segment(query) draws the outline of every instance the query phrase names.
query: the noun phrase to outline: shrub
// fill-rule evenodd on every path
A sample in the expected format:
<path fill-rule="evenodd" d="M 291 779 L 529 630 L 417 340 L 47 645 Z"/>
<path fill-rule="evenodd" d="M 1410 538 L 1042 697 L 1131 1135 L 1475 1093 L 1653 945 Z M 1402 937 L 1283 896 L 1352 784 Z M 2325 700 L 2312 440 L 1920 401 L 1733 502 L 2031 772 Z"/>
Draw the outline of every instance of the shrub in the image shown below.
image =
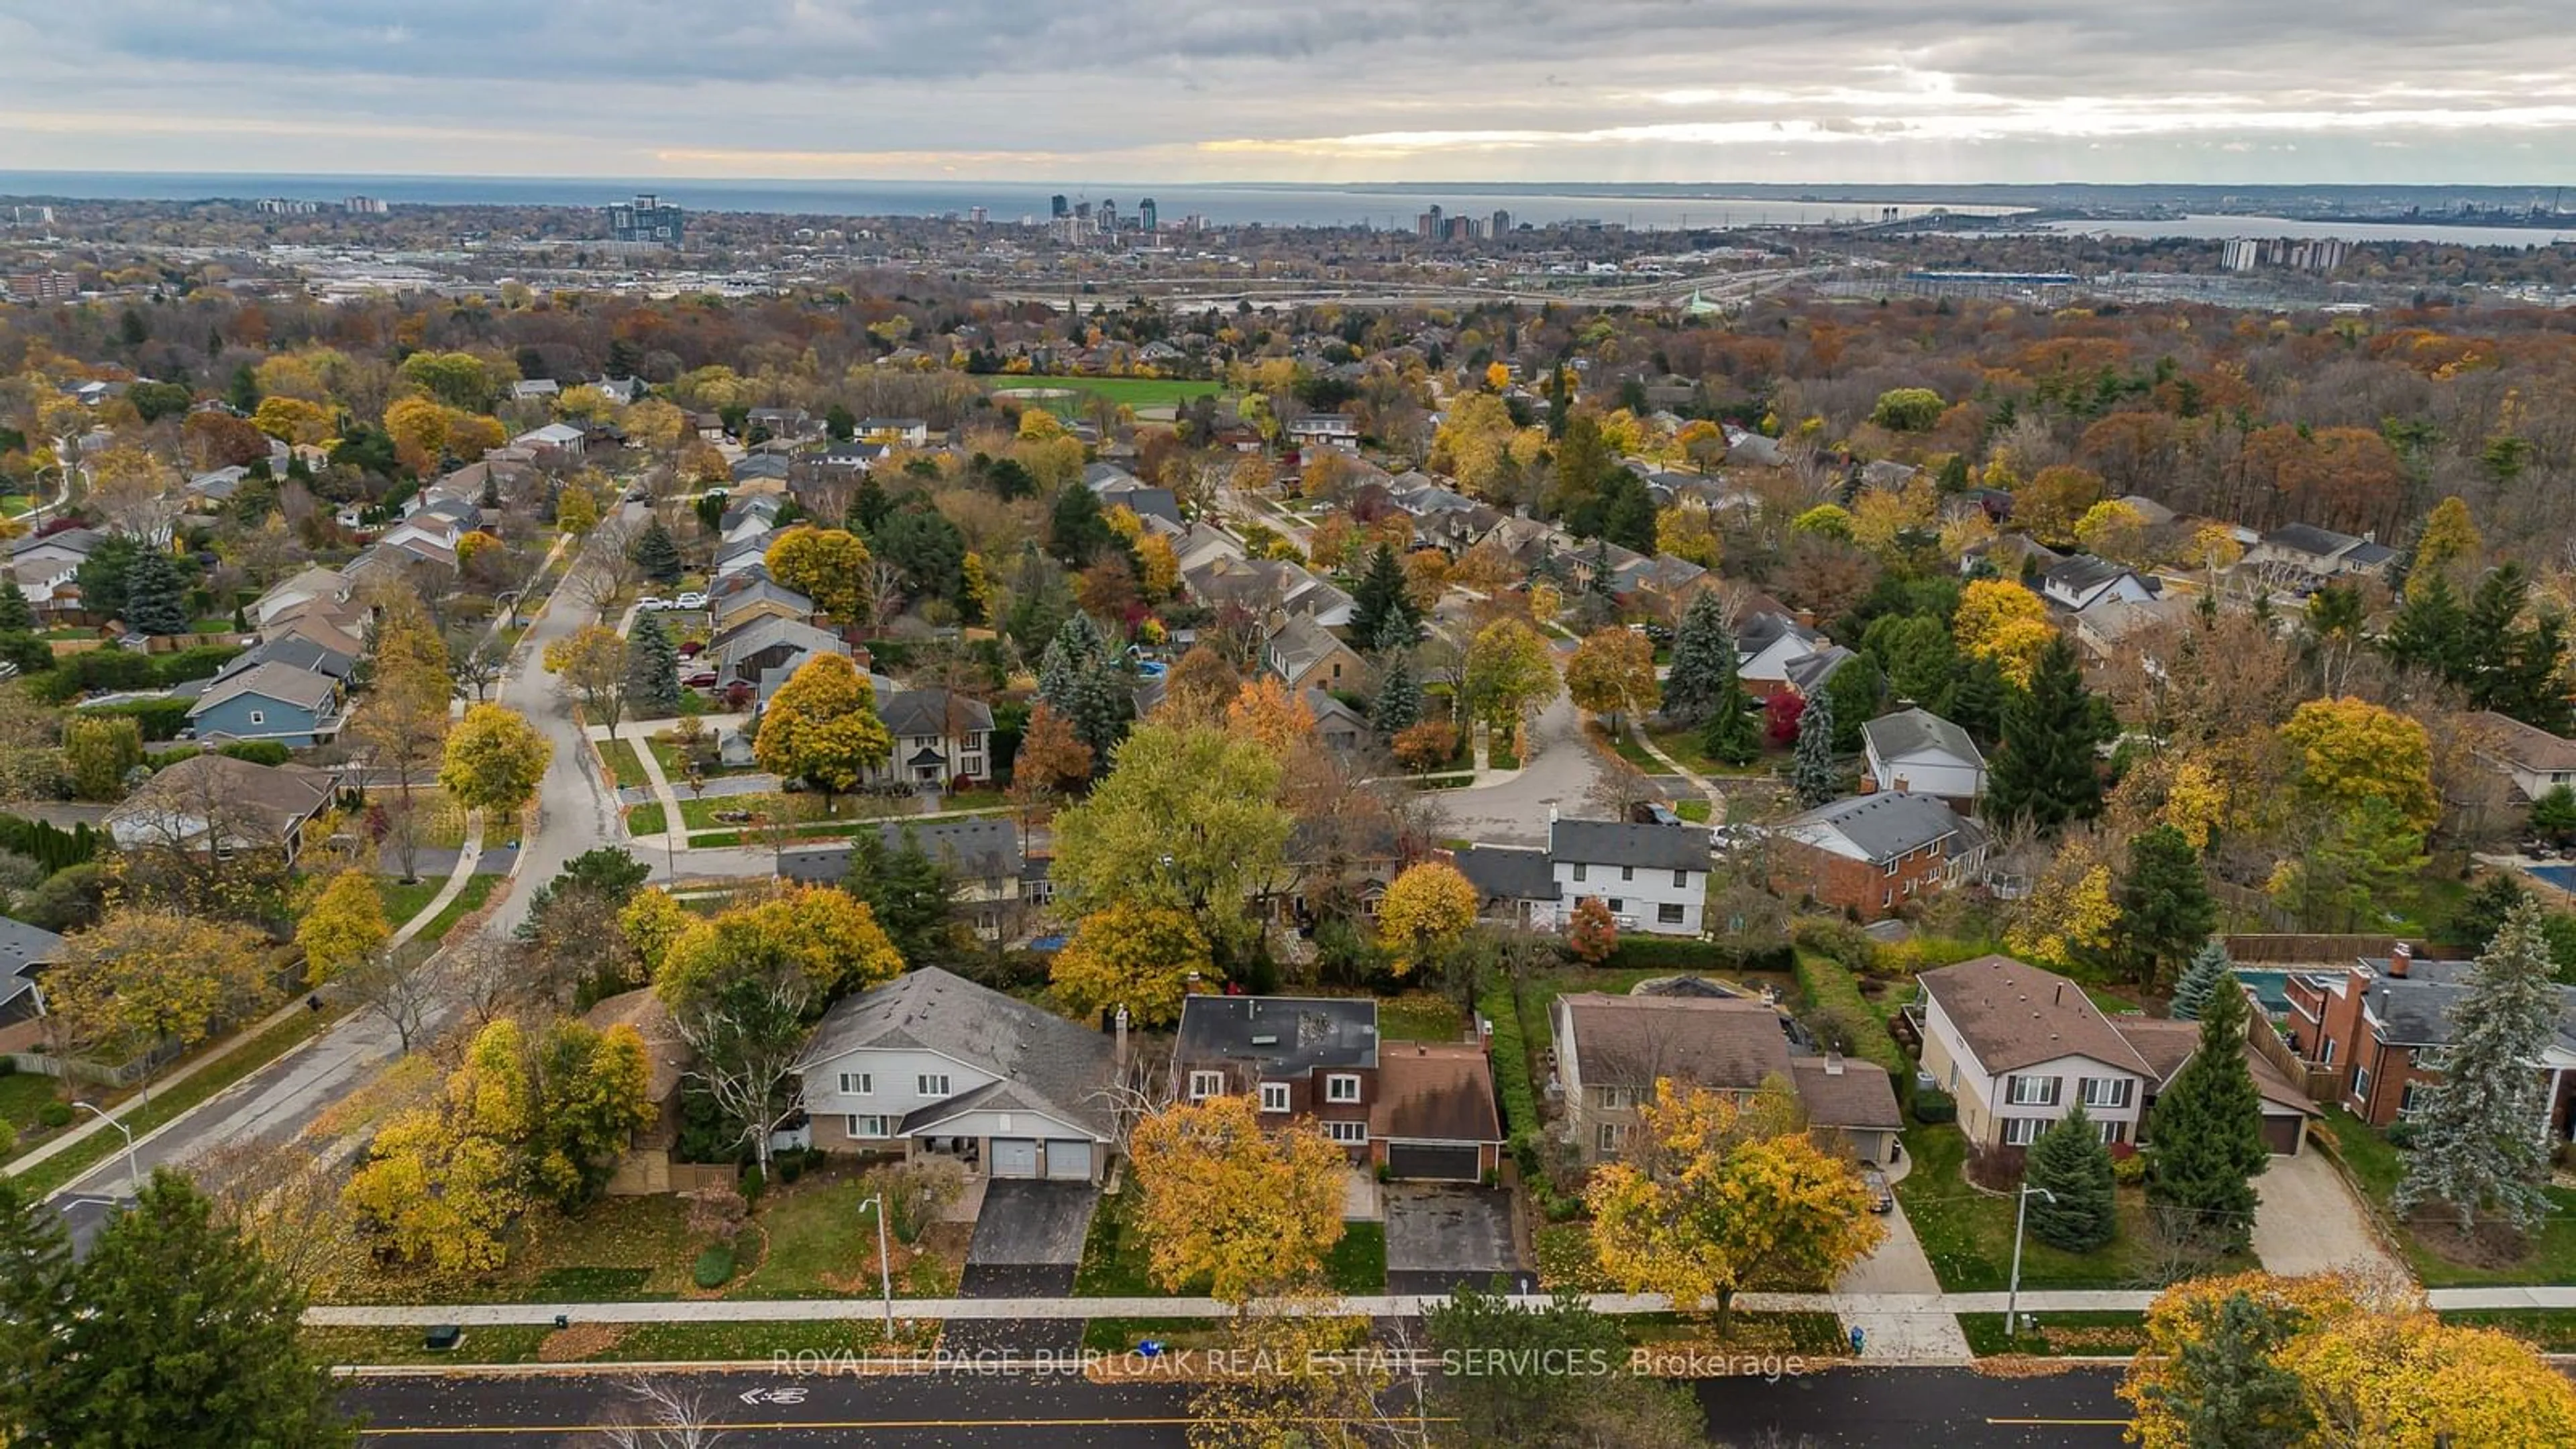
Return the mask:
<path fill-rule="evenodd" d="M 1993 1191 L 2010 1192 L 2024 1181 L 2027 1149 L 2013 1146 L 1971 1147 L 1966 1165 L 1966 1175 L 1971 1182 Z"/>
<path fill-rule="evenodd" d="M 1916 1120 L 1923 1125 L 1936 1125 L 1956 1122 L 1956 1102 L 1948 1095 L 1937 1090 L 1918 1089 L 1913 1095 L 1913 1109 Z"/>
<path fill-rule="evenodd" d="M 2384 1134 L 2389 1145 L 2401 1151 L 2410 1150 L 2415 1146 L 2417 1131 L 2416 1123 L 2402 1118 L 2389 1125 Z"/>
<path fill-rule="evenodd" d="M 731 1280 L 735 1272 L 736 1260 L 734 1249 L 729 1242 L 712 1244 L 700 1252 L 695 1261 L 692 1272 L 693 1281 L 701 1290 L 714 1290 L 722 1287 Z"/>
<path fill-rule="evenodd" d="M 1879 969 L 1878 947 L 1858 926 L 1848 921 L 1827 917 L 1807 917 L 1799 920 L 1793 928 L 1792 937 L 1798 947 L 1825 957 L 1856 974 L 1871 974 Z"/>
<path fill-rule="evenodd" d="M 1375 1165 L 1375 1176 L 1377 1181 L 1383 1183 L 1392 1182 L 1392 1171 L 1390 1162 L 1381 1161 Z"/>
<path fill-rule="evenodd" d="M 766 1178 L 761 1168 L 755 1165 L 744 1172 L 741 1182 L 741 1195 L 747 1203 L 757 1202 L 766 1190 L 767 1183 Z"/>
<path fill-rule="evenodd" d="M 135 718 L 147 742 L 174 740 L 186 725 L 189 713 L 196 701 L 184 698 L 171 698 L 133 701 L 114 705 L 83 709 L 84 714 Z"/>
<path fill-rule="evenodd" d="M 1786 944 L 1748 949 L 1720 943 L 1683 938 L 1636 935 L 1620 939 L 1603 964 L 1612 968 L 1657 968 L 1689 973 L 1718 971 L 1787 972 L 1794 966 L 1794 952 Z"/>
<path fill-rule="evenodd" d="M 292 751 L 285 745 L 276 741 L 237 741 L 220 746 L 217 753 L 226 757 L 273 767 L 286 765 L 292 759 Z"/>
<path fill-rule="evenodd" d="M 210 645 L 190 648 L 159 656 L 153 660 L 153 673 L 158 684 L 169 686 L 212 677 L 229 661 L 245 651 L 239 646 Z"/>
<path fill-rule="evenodd" d="M 18 1068 L 17 1062 L 14 1056 L 0 1055 L 0 1079 L 16 1074 Z"/>
<path fill-rule="evenodd" d="M 2147 1175 L 2147 1159 L 2143 1154 L 2132 1152 L 2125 1154 L 2115 1154 L 2113 1161 L 2113 1178 L 2116 1185 L 2129 1187 L 2142 1186 Z"/>
<path fill-rule="evenodd" d="M 1490 1053 L 1498 1080 L 1507 1133 L 1516 1138 L 1527 1137 L 1534 1143 L 1541 1126 L 1530 1070 L 1530 1060 L 1516 1003 L 1506 990 L 1489 995 L 1482 1007 L 1493 1025 Z"/>
<path fill-rule="evenodd" d="M 74 1109 L 67 1101 L 55 1100 L 44 1103 L 38 1110 L 37 1119 L 41 1126 L 50 1129 L 59 1129 L 69 1125 L 74 1115 Z"/>
<path fill-rule="evenodd" d="M 908 1245 L 914 1244 L 965 1191 L 969 1174 L 955 1158 L 931 1156 L 871 1168 L 860 1180 L 863 1190 L 882 1194 L 887 1205 L 888 1227 L 896 1240 Z"/>
<path fill-rule="evenodd" d="M 18 1136 L 15 1126 L 5 1121 L 0 1121 L 0 1158 L 4 1158 L 15 1153 L 18 1145 Z"/>
<path fill-rule="evenodd" d="M 1573 1221 L 1583 1215 L 1584 1205 L 1582 1199 L 1571 1196 L 1551 1193 L 1545 1201 L 1543 1212 L 1550 1223 L 1564 1223 Z"/>
<path fill-rule="evenodd" d="M 1542 1164 L 1539 1143 L 1533 1133 L 1519 1132 L 1510 1135 L 1509 1150 L 1525 1181 L 1535 1181 L 1541 1172 Z"/>
<path fill-rule="evenodd" d="M 780 1154 L 772 1161 L 782 1184 L 793 1184 L 800 1180 L 804 1168 L 804 1156 L 800 1153 Z"/>

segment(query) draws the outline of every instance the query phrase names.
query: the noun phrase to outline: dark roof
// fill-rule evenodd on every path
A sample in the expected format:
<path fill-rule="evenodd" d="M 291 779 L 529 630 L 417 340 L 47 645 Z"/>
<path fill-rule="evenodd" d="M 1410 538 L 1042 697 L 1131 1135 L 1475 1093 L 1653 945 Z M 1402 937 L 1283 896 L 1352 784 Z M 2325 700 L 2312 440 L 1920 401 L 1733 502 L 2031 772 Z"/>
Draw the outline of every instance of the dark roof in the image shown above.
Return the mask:
<path fill-rule="evenodd" d="M 2150 1076 L 2152 1067 L 2075 982 L 2006 956 L 1991 955 L 1920 974 L 1922 988 L 1957 1030 L 1984 1070 L 1994 1075 L 2064 1056 L 2078 1055 Z"/>
<path fill-rule="evenodd" d="M 28 991 L 33 985 L 33 967 L 53 962 L 63 943 L 61 936 L 30 924 L 0 917 L 0 1005 L 9 1002 Z"/>
<path fill-rule="evenodd" d="M 1553 862 L 1615 865 L 1659 869 L 1706 871 L 1710 866 L 1710 852 L 1706 828 L 1589 820 L 1559 820 L 1551 822 L 1549 853 Z"/>
<path fill-rule="evenodd" d="M 1454 851 L 1453 863 L 1486 900 L 1554 900 L 1560 896 L 1548 853 L 1545 849 L 1492 846 L 1472 846 Z"/>
<path fill-rule="evenodd" d="M 1873 719 L 1863 726 L 1863 736 L 1881 761 L 1893 761 L 1932 749 L 1946 753 L 1969 765 L 1983 765 L 1983 758 L 1973 741 L 1960 726 L 1922 709 L 1911 708 Z"/>
<path fill-rule="evenodd" d="M 932 821 L 887 821 L 878 826 L 879 837 L 890 848 L 899 847 L 907 830 L 926 853 L 943 862 L 958 877 L 977 880 L 1015 876 L 1022 871 L 1023 842 L 1017 821 L 1006 817 L 971 817 Z M 777 869 L 779 876 L 807 884 L 838 884 L 847 878 L 854 847 L 844 840 L 785 848 L 778 853 Z"/>
<path fill-rule="evenodd" d="M 1904 1126 L 1889 1075 L 1881 1066 L 1848 1058 L 1793 1058 L 1790 1075 L 1810 1121 L 1819 1126 L 1839 1128 L 1898 1129 Z"/>
<path fill-rule="evenodd" d="M 2469 993 L 2478 964 L 2471 960 L 2411 959 L 2406 977 L 2391 977 L 2385 957 L 2363 961 L 2379 975 L 2369 985 L 2363 1002 L 2378 1022 L 2377 1037 L 2388 1044 L 2421 1047 L 2448 1046 L 2453 1034 L 2452 1014 Z M 2558 986 L 2560 1009 L 2555 1031 L 2556 1043 L 2565 1050 L 2576 1051 L 2576 987 Z"/>
<path fill-rule="evenodd" d="M 1320 1068 L 1368 1068 L 1378 1065 L 1377 1003 L 1372 999 L 1192 995 L 1185 999 L 1175 1045 L 1174 1062 L 1186 1066 L 1221 1061 L 1251 1063 L 1269 1077 L 1299 1076 Z"/>
<path fill-rule="evenodd" d="M 1378 1088 L 1371 1112 L 1371 1133 L 1376 1138 L 1408 1141 L 1477 1144 L 1501 1142 L 1503 1135 L 1489 1063 L 1482 1047 L 1463 1043 L 1400 1042 L 1387 1047 L 1380 1057 Z"/>
<path fill-rule="evenodd" d="M 1803 695 L 1811 695 L 1856 656 L 1851 650 L 1839 645 L 1829 645 L 1822 649 L 1788 662 L 1783 670 L 1786 681 Z"/>
<path fill-rule="evenodd" d="M 1712 1088 L 1750 1091 L 1772 1075 L 1788 1076 L 1791 1058 L 1783 1020 L 1773 1008 L 1753 999 L 1618 995 L 1584 992 L 1559 996 L 1559 1024 L 1571 1024 L 1571 1039 L 1557 1046 L 1573 1053 L 1581 1079 L 1590 1085 L 1644 1084 L 1659 1078 L 1683 1079 Z"/>
<path fill-rule="evenodd" d="M 1748 659 L 1785 636 L 1793 636 L 1811 645 L 1824 643 L 1824 636 L 1784 613 L 1756 611 L 1741 619 L 1737 626 L 1735 642 L 1740 654 Z"/>
<path fill-rule="evenodd" d="M 934 1051 L 993 1073 L 1005 1090 L 972 1092 L 919 1110 L 913 1116 L 935 1121 L 983 1106 L 1017 1105 L 1108 1135 L 1115 1118 L 1105 1094 L 1111 1080 L 1114 1045 L 1109 1037 L 935 967 L 924 967 L 834 1004 L 813 1031 L 798 1069 L 818 1068 L 851 1051 L 869 1048 Z"/>
<path fill-rule="evenodd" d="M 983 701 L 941 688 L 901 690 L 878 701 L 878 715 L 893 736 L 945 736 L 952 730 L 951 701 L 955 701 L 953 726 L 959 734 L 993 729 L 993 720 L 989 706 Z"/>
<path fill-rule="evenodd" d="M 1809 810 L 1782 823 L 1778 830 L 1790 838 L 1824 849 L 1832 849 L 1831 840 L 1847 844 L 1851 850 L 1834 852 L 1873 862 L 1889 861 L 1952 835 L 1965 839 L 1978 827 L 1956 814 L 1939 797 L 1911 792 L 1894 791 L 1847 797 Z"/>
<path fill-rule="evenodd" d="M 357 663 L 355 657 L 304 636 L 281 635 L 270 638 L 226 663 L 214 678 L 220 680 L 263 664 L 276 664 L 344 680 Z"/>
<path fill-rule="evenodd" d="M 2048 570 L 2045 575 L 2045 583 L 2064 592 L 2080 596 L 2106 586 L 2133 571 L 2120 564 L 2094 556 L 2080 554 L 2069 557 Z"/>
<path fill-rule="evenodd" d="M 2262 537 L 2262 543 L 2273 548 L 2324 558 L 2336 556 L 2362 542 L 2353 536 L 2301 523 L 2293 523 Z"/>

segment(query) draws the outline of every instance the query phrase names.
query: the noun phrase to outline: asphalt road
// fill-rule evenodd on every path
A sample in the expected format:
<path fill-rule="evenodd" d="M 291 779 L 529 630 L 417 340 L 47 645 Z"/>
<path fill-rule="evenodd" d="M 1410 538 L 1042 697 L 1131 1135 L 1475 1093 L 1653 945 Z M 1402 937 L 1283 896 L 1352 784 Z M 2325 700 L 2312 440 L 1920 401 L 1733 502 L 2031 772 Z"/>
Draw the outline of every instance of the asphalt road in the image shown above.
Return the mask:
<path fill-rule="evenodd" d="M 1096 1385 L 1073 1374 L 951 1372 L 881 1377 L 835 1373 L 689 1373 L 661 1375 L 656 1382 L 692 1399 L 732 1447 L 861 1444 L 894 1449 L 967 1449 L 1032 1443 L 1103 1449 L 1155 1449 L 1186 1444 L 1190 1390 L 1175 1383 Z M 1757 1373 L 1699 1381 L 1713 1444 L 1751 1446 L 1768 1435 L 1824 1447 L 1920 1444 L 2106 1449 L 2121 1442 L 2124 1406 L 2112 1395 L 2120 1370 L 2105 1367 L 2030 1378 L 1991 1378 L 1966 1369 L 1844 1369 L 1767 1379 Z M 372 1378 L 350 1382 L 343 1401 L 365 1417 L 368 1443 L 549 1447 L 598 1442 L 597 1431 L 640 1412 L 635 1380 L 615 1373 L 574 1376 Z"/>

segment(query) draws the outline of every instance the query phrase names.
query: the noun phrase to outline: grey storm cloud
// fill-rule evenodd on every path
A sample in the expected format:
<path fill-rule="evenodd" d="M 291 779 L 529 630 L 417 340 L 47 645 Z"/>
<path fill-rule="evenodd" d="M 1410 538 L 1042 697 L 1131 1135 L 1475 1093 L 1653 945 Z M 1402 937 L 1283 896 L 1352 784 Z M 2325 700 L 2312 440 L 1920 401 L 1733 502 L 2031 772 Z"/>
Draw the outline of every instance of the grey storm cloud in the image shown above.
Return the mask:
<path fill-rule="evenodd" d="M 0 0 L 0 165 L 141 165 L 148 154 L 241 158 L 231 169 L 320 169 L 380 158 L 386 169 L 530 169 L 529 142 L 615 156 L 684 174 L 691 157 L 818 171 L 850 166 L 1009 168 L 1032 157 L 1102 156 L 1140 176 L 1431 174 L 1698 176 L 1787 144 L 1824 170 L 1981 176 L 1981 158 L 2060 167 L 2067 146 L 2102 145 L 2163 166 L 2196 147 L 2249 156 L 2308 136 L 2333 155 L 2419 146 L 2408 165 L 2452 164 L 2464 146 L 2521 172 L 2576 153 L 2576 49 L 2563 0 L 2357 0 L 2303 8 L 2256 0 L 1903 0 L 1338 0 L 1210 5 L 1200 0 L 472 0 L 400 5 L 363 0 Z"/>

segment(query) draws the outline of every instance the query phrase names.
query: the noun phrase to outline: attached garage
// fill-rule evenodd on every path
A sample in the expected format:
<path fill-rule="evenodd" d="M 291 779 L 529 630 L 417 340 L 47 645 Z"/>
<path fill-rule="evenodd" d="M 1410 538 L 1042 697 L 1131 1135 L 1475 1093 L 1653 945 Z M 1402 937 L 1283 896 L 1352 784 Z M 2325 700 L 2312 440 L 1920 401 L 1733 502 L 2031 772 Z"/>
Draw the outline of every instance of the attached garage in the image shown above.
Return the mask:
<path fill-rule="evenodd" d="M 1094 1143 L 1080 1139 L 1050 1139 L 1046 1141 L 1045 1176 L 1051 1179 L 1087 1181 L 1092 1177 Z"/>
<path fill-rule="evenodd" d="M 1480 1150 L 1473 1144 L 1390 1142 L 1387 1147 L 1387 1161 L 1391 1175 L 1397 1179 L 1473 1182 L 1481 1180 Z"/>
<path fill-rule="evenodd" d="M 1039 1174 L 1038 1140 L 1023 1138 L 993 1138 L 989 1144 L 989 1175 L 998 1178 L 1036 1178 Z"/>
<path fill-rule="evenodd" d="M 2262 1119 L 2262 1131 L 2267 1146 L 2274 1155 L 2296 1155 L 2302 1150 L 2306 1120 L 2305 1113 L 2282 1113 L 2267 1110 Z"/>

